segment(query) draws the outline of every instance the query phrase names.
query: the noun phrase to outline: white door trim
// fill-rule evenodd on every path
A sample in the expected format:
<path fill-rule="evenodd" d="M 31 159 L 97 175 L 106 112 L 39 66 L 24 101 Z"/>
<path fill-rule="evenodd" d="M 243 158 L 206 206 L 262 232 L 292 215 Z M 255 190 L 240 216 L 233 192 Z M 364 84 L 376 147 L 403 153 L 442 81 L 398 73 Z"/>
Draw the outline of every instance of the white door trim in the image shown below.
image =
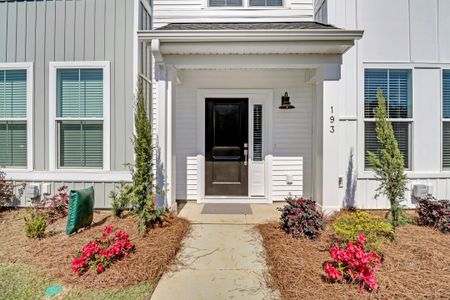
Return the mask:
<path fill-rule="evenodd" d="M 272 150 L 273 146 L 272 141 L 272 121 L 273 97 L 274 93 L 272 89 L 198 89 L 197 94 L 197 162 L 198 169 L 197 182 L 197 202 L 202 203 L 272 203 L 271 190 L 271 172 Z M 263 133 L 266 171 L 265 174 L 265 193 L 264 197 L 233 197 L 223 196 L 219 197 L 215 196 L 205 196 L 205 170 L 204 166 L 205 156 L 205 98 L 249 98 L 249 116 L 253 112 L 251 105 L 257 103 L 263 103 L 265 107 L 263 111 L 264 126 Z M 249 149 L 251 149 L 253 143 L 252 138 L 253 132 L 249 126 Z M 259 100 L 255 102 L 255 98 L 264 99 L 263 101 Z M 251 175 L 249 171 L 249 185 L 251 181 L 250 178 Z"/>

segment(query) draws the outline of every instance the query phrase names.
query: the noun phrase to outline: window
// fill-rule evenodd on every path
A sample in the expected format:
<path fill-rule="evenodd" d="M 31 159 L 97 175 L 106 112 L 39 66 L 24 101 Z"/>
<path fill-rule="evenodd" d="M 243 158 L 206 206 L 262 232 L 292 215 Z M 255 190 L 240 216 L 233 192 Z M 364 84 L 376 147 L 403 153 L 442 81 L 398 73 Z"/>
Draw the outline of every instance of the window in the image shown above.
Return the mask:
<path fill-rule="evenodd" d="M 96 169 L 109 169 L 109 163 L 109 108 L 109 79 L 109 63 L 95 62 L 86 67 L 81 63 L 52 63 L 52 69 L 51 88 L 54 92 L 51 104 L 53 119 L 50 133 L 53 137 L 51 154 L 53 158 L 51 168 L 66 169 L 83 169 L 87 168 Z"/>
<path fill-rule="evenodd" d="M 243 5 L 242 0 L 209 0 L 209 6 L 212 7 L 239 7 Z"/>
<path fill-rule="evenodd" d="M 262 157 L 263 153 L 262 152 L 263 148 L 262 133 L 263 133 L 262 122 L 263 113 L 262 108 L 263 108 L 261 104 L 255 104 L 253 110 L 253 161 L 262 161 Z"/>
<path fill-rule="evenodd" d="M 410 142 L 412 118 L 412 74 L 411 70 L 395 69 L 365 69 L 365 76 L 364 107 L 365 127 L 364 131 L 365 135 L 365 168 L 370 170 L 371 166 L 367 158 L 367 151 L 377 152 L 381 148 L 376 136 L 375 127 L 375 118 L 373 110 L 377 105 L 377 100 L 376 96 L 378 88 L 382 90 L 387 102 L 388 117 L 392 124 L 395 136 L 400 150 L 403 155 L 405 164 L 405 168 L 410 168 Z"/>
<path fill-rule="evenodd" d="M 31 115 L 31 107 L 32 103 L 31 98 L 31 85 L 29 79 L 32 75 L 32 65 L 19 63 L 17 64 L 0 64 L 0 167 L 5 168 L 32 169 L 32 154 L 31 156 L 32 147 L 31 143 L 32 139 L 31 126 L 32 126 Z"/>
<path fill-rule="evenodd" d="M 442 133 L 442 142 L 443 146 L 442 153 L 442 165 L 444 169 L 450 169 L 450 70 L 443 70 L 442 91 L 443 100 L 442 101 L 442 116 L 443 120 Z"/>
<path fill-rule="evenodd" d="M 283 6 L 283 0 L 249 0 L 249 6 Z"/>

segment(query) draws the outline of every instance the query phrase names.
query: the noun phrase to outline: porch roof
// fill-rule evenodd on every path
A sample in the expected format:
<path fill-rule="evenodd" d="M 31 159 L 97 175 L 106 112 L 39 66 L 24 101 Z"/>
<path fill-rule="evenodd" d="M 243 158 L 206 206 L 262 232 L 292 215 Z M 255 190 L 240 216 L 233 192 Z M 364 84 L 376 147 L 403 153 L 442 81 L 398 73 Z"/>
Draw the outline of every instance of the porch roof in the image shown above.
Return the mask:
<path fill-rule="evenodd" d="M 172 23 L 158 29 L 138 32 L 138 39 L 144 42 L 151 42 L 153 53 L 157 62 L 163 62 L 163 55 L 239 55 L 300 54 L 341 55 L 353 46 L 355 41 L 361 38 L 363 34 L 363 30 L 347 30 L 316 22 L 273 22 L 267 23 L 245 22 L 243 23 Z"/>
<path fill-rule="evenodd" d="M 235 22 L 213 23 L 171 23 L 165 26 L 157 28 L 156 30 L 226 30 L 295 30 L 304 29 L 338 29 L 338 28 L 328 24 L 324 24 L 319 22 L 309 21 L 305 21 L 301 22 Z"/>

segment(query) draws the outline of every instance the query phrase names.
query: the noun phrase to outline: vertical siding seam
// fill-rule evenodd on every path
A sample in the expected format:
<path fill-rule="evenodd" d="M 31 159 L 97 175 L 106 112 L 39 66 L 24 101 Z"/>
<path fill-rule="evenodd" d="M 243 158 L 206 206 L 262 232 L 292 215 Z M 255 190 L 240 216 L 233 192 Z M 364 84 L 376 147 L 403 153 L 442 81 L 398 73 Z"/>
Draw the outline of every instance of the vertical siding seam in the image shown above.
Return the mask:
<path fill-rule="evenodd" d="M 56 38 L 56 21 L 57 17 L 56 10 L 57 5 L 55 0 L 54 7 L 54 14 L 53 35 L 54 35 L 53 38 L 54 43 L 53 44 L 53 60 L 55 60 L 56 56 L 56 43 L 57 45 Z"/>
<path fill-rule="evenodd" d="M 5 44 L 5 61 L 8 61 L 8 44 L 7 46 L 8 40 L 9 29 L 8 22 L 9 24 L 8 19 L 9 4 L 10 3 L 6 2 L 6 22 L 5 20 L 6 25 L 6 29 Z"/>
<path fill-rule="evenodd" d="M 125 164 L 127 161 L 127 144 L 126 140 L 127 134 L 127 117 L 126 108 L 127 100 L 126 102 L 127 94 L 127 81 L 125 77 L 126 77 L 126 71 L 124 68 L 124 89 L 123 87 L 124 105 L 125 109 L 124 112 L 123 117 L 125 128 L 125 142 L 123 143 L 124 151 L 124 159 L 123 157 Z M 126 46 L 127 38 L 127 5 L 125 2 L 125 8 L 124 12 L 125 20 L 125 30 L 123 47 L 124 47 L 123 57 L 124 63 L 125 61 L 125 67 L 129 67 L 126 63 L 127 62 L 126 58 L 127 54 L 127 44 Z M 135 1 L 131 2 L 132 3 Z"/>
<path fill-rule="evenodd" d="M 114 47 L 113 51 L 114 67 L 114 82 L 113 80 L 114 89 L 113 87 L 114 93 L 114 103 L 109 106 L 113 109 L 110 111 L 110 115 L 114 115 L 114 121 L 111 127 L 113 127 L 114 137 L 116 134 L 116 115 L 115 117 L 117 99 L 116 94 L 116 80 L 117 72 L 116 65 L 117 67 L 116 60 L 116 43 L 115 45 L 117 32 L 116 33 L 117 13 L 117 0 L 114 0 L 114 20 L 113 25 L 114 23 L 113 36 L 113 43 Z M 117 167 L 116 162 L 117 156 L 116 158 L 117 152 L 118 151 L 114 151 L 114 167 L 113 165 L 114 171 Z M 116 137 L 114 140 L 114 148 L 116 144 Z M 111 147 L 112 143 L 110 140 L 111 146 L 110 144 Z M 111 103 L 111 98 L 110 101 Z"/>
<path fill-rule="evenodd" d="M 77 1 L 74 1 L 74 19 L 73 30 L 74 28 L 73 35 L 73 56 L 72 60 L 75 61 L 76 53 L 76 35 L 77 13 Z"/>
<path fill-rule="evenodd" d="M 107 57 L 106 56 L 106 24 L 106 1 L 104 1 L 104 10 L 103 27 L 103 33 L 104 31 L 103 38 L 103 58 Z M 110 76 L 111 78 L 111 75 Z"/>
<path fill-rule="evenodd" d="M 47 107 L 48 109 L 48 101 L 46 101 L 47 97 L 46 96 L 46 91 L 49 93 L 47 83 L 48 85 L 48 80 L 46 72 L 46 53 L 47 49 L 46 45 L 47 37 L 47 29 L 46 25 L 47 21 L 47 0 L 45 1 L 44 20 L 44 44 L 43 42 L 44 48 L 43 54 L 44 60 L 44 64 L 43 68 L 44 72 L 44 99 L 43 103 L 44 109 L 44 141 L 43 145 L 44 149 L 43 155 L 44 153 L 44 159 L 43 157 L 44 162 L 43 169 L 48 169 L 46 168 L 48 161 L 47 156 L 46 154 L 48 149 L 47 144 L 46 142 L 45 144 L 46 136 L 48 141 L 48 134 L 45 129 L 45 122 L 47 122 L 48 118 Z"/>
<path fill-rule="evenodd" d="M 93 53 L 93 58 L 95 61 L 96 53 L 96 10 L 97 0 L 93 0 L 94 2 L 94 17 L 93 24 L 94 28 L 93 31 L 94 38 Z"/>
<path fill-rule="evenodd" d="M 18 50 L 17 45 L 17 40 L 18 34 L 17 36 L 18 28 L 17 29 L 18 21 L 18 6 L 17 2 L 15 2 L 16 10 L 16 23 L 15 28 L 16 26 L 15 35 L 15 48 L 14 57 L 14 61 L 17 62 L 17 54 Z"/>
<path fill-rule="evenodd" d="M 65 60 L 66 56 L 66 51 L 65 47 L 66 43 L 66 28 L 67 16 L 67 12 L 66 1 L 68 0 L 64 0 L 64 24 L 63 39 L 63 57 Z"/>
<path fill-rule="evenodd" d="M 24 54 L 24 58 L 26 62 L 27 60 L 27 50 L 26 52 L 27 46 L 27 42 L 28 24 L 27 25 L 28 17 L 28 4 L 26 4 L 25 7 L 25 33 Z M 34 161 L 33 159 L 33 163 L 34 165 Z M 26 79 L 29 80 L 29 78 Z M 34 97 L 33 98 L 34 100 Z"/>
<path fill-rule="evenodd" d="M 84 21 L 83 19 L 84 25 L 83 43 L 83 60 L 86 60 L 86 24 L 86 1 L 84 1 Z M 95 26 L 95 22 L 95 20 L 93 25 Z M 95 27 L 94 28 L 94 33 L 95 31 Z M 86 0 L 88 1 L 90 0 Z"/>

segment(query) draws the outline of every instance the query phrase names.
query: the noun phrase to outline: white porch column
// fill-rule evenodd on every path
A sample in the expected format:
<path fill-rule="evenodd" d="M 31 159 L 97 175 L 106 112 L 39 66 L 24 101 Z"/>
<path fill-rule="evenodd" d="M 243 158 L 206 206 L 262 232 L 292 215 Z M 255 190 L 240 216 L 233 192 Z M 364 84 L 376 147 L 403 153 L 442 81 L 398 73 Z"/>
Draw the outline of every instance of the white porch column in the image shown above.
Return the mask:
<path fill-rule="evenodd" d="M 314 164 L 316 173 L 314 177 L 316 181 L 314 186 L 316 200 L 321 204 L 324 212 L 329 212 L 339 210 L 342 205 L 342 200 L 339 196 L 339 162 L 340 158 L 339 153 L 339 90 L 340 68 L 340 64 L 332 64 L 328 65 L 324 65 L 318 70 L 319 74 L 316 86 L 315 124 L 316 128 L 315 133 L 316 144 L 315 154 L 316 160 Z"/>
<path fill-rule="evenodd" d="M 155 148 L 156 160 L 155 162 L 157 195 L 157 206 L 165 205 L 168 209 L 176 209 L 175 156 L 175 144 L 174 133 L 175 111 L 174 107 L 175 91 L 175 85 L 174 81 L 175 75 L 175 70 L 172 65 L 161 63 L 157 63 L 155 72 L 156 104 L 156 128 L 154 129 L 156 132 Z"/>

